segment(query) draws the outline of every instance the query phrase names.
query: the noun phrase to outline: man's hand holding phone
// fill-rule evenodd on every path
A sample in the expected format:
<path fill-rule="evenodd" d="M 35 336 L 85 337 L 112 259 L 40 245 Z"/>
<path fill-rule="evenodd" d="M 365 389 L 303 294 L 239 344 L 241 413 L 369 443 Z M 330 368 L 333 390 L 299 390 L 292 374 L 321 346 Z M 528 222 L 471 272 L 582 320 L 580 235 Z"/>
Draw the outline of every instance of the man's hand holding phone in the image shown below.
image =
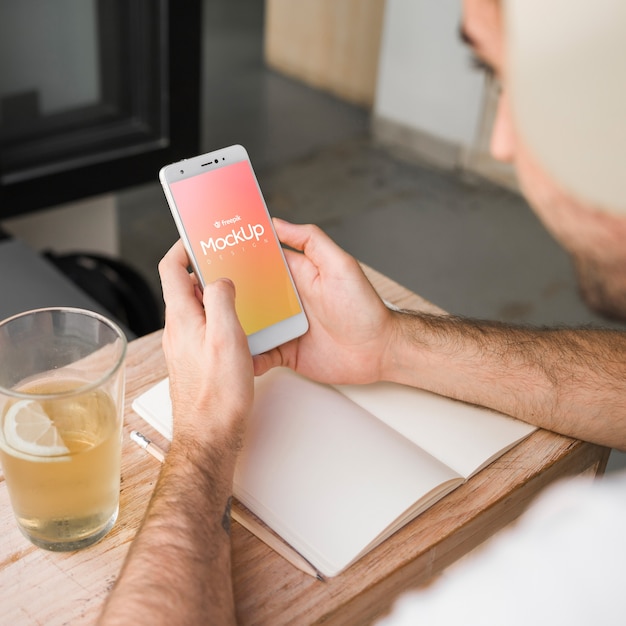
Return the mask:
<path fill-rule="evenodd" d="M 235 288 L 231 281 L 222 279 L 206 284 L 204 291 L 200 296 L 195 277 L 187 272 L 188 258 L 182 242 L 178 241 L 163 258 L 159 265 L 166 311 L 166 321 L 163 337 L 163 347 L 170 375 L 172 400 L 175 416 L 175 440 L 193 441 L 195 446 L 210 442 L 213 447 L 217 437 L 236 452 L 242 436 L 246 417 L 250 409 L 253 395 L 253 365 L 245 334 L 235 311 Z"/>
<path fill-rule="evenodd" d="M 356 260 L 338 246 L 316 226 L 293 224 L 274 218 L 274 226 L 280 241 L 295 250 L 285 250 L 285 255 L 308 316 L 310 327 L 306 334 L 255 358 L 255 373 L 259 375 L 276 366 L 287 366 L 317 381 L 335 384 L 362 384 L 380 380 L 385 357 L 392 340 L 395 326 L 392 312 L 386 307 L 369 282 Z"/>
<path fill-rule="evenodd" d="M 357 262 L 314 226 L 300 226 L 277 220 L 273 225 L 245 148 L 235 145 L 166 166 L 160 171 L 160 179 L 188 257 L 201 287 L 223 277 L 231 279 L 237 291 L 235 306 L 254 359 L 255 374 L 260 374 L 275 366 L 284 365 L 318 381 L 332 383 L 367 383 L 381 379 L 384 360 L 394 332 L 394 315 L 382 302 L 363 273 Z M 280 241 L 294 249 L 281 250 Z"/>

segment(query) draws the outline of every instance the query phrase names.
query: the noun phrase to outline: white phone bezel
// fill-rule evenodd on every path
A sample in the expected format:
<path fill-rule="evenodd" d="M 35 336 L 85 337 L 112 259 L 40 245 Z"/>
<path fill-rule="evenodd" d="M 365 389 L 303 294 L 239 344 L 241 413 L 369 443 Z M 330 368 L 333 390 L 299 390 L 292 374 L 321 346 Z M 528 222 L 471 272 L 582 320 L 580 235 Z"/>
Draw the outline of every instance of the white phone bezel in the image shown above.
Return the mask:
<path fill-rule="evenodd" d="M 188 255 L 189 260 L 201 286 L 204 287 L 204 280 L 201 273 L 185 228 L 169 186 L 172 183 L 189 178 L 242 161 L 248 162 L 271 227 L 272 234 L 279 249 L 295 294 L 301 310 L 299 313 L 258 331 L 247 336 L 251 355 L 260 354 L 300 336 L 308 330 L 308 322 L 303 305 L 283 253 L 281 244 L 275 232 L 266 203 L 247 152 L 242 145 L 233 145 L 164 166 L 159 173 L 159 178 L 172 215 Z"/>

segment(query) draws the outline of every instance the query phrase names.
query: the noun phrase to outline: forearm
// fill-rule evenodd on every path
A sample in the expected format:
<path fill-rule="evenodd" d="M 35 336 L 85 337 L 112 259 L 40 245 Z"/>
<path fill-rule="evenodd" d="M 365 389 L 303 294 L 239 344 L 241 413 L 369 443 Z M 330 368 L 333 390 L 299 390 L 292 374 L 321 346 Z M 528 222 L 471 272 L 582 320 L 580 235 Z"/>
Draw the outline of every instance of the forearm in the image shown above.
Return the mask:
<path fill-rule="evenodd" d="M 221 477 L 232 477 L 232 471 L 225 471 L 224 464 L 235 464 L 228 454 L 218 454 L 219 458 L 203 457 L 200 463 L 180 445 L 173 446 L 164 465 L 142 526 L 131 548 L 123 569 L 98 624 L 203 624 L 208 623 L 235 624 L 235 617 L 231 578 L 230 541 L 230 480 Z"/>
<path fill-rule="evenodd" d="M 567 435 L 622 449 L 626 449 L 626 333 L 618 331 L 582 329 L 531 329 L 490 322 L 480 322 L 447 316 L 402 313 L 395 316 L 395 339 L 390 345 L 383 375 L 385 379 L 415 386 L 458 399 L 493 408 L 536 425 Z"/>

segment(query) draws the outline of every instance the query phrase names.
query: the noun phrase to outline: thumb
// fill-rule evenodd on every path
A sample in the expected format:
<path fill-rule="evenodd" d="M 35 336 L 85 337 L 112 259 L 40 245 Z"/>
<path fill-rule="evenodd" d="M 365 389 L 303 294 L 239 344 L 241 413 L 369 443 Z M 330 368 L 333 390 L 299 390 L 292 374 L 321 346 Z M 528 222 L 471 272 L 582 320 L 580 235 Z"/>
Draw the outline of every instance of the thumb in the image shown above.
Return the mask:
<path fill-rule="evenodd" d="M 236 289 L 234 284 L 229 278 L 220 278 L 205 285 L 203 293 L 203 301 L 207 325 L 207 329 L 214 330 L 216 326 L 220 326 L 224 328 L 229 328 L 234 324 L 241 327 L 237 316 L 235 305 L 236 295 Z"/>
<path fill-rule="evenodd" d="M 276 232 L 281 242 L 297 250 L 302 251 L 307 258 L 317 267 L 327 266 L 327 270 L 338 268 L 340 272 L 346 262 L 352 262 L 352 257 L 335 243 L 332 239 L 317 226 L 312 224 L 298 225 L 274 217 L 274 224 Z"/>

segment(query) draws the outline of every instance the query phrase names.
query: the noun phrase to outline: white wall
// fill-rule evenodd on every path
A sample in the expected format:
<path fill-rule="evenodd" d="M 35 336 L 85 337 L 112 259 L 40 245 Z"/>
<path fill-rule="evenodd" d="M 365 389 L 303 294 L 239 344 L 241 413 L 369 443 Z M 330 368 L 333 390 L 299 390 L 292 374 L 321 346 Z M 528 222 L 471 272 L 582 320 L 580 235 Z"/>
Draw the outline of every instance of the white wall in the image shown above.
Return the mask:
<path fill-rule="evenodd" d="M 483 73 L 472 66 L 468 49 L 458 37 L 461 20 L 461 0 L 387 0 L 384 21 L 374 113 L 375 119 L 384 120 L 429 136 L 463 149 L 471 145 L 476 136 L 482 104 L 484 83 Z"/>
<path fill-rule="evenodd" d="M 88 251 L 113 256 L 119 256 L 120 250 L 117 203 L 117 198 L 113 193 L 93 197 L 41 211 L 37 211 L 5 220 L 0 223 L 2 230 L 23 241 L 31 248 L 38 251 L 52 250 L 58 253 Z"/>

